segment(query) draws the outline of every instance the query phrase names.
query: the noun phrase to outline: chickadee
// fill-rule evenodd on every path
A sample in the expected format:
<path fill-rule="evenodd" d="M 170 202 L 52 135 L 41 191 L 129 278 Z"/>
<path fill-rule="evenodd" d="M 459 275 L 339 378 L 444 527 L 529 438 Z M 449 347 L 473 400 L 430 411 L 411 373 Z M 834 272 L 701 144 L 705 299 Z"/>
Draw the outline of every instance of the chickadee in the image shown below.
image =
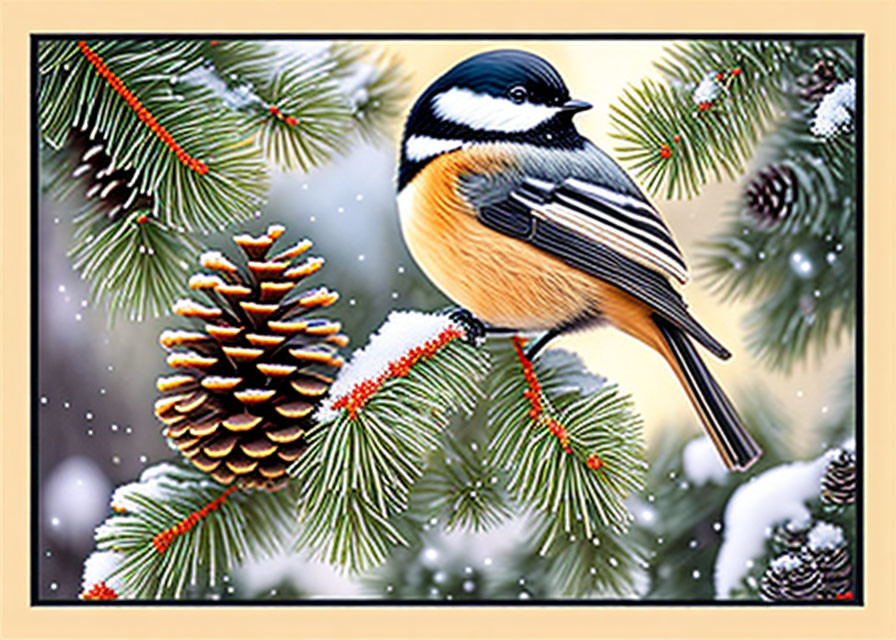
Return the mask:
<path fill-rule="evenodd" d="M 728 468 L 745 471 L 762 452 L 743 426 L 732 404 L 697 353 L 693 339 L 724 360 L 732 355 L 693 318 L 670 280 L 686 283 L 688 276 L 684 259 L 663 219 L 632 180 L 610 157 L 578 132 L 572 117 L 592 105 L 572 98 L 559 73 L 545 59 L 519 50 L 496 50 L 476 55 L 453 67 L 422 92 L 409 114 L 403 135 L 398 181 L 398 198 L 401 228 L 410 252 L 425 274 L 451 299 L 491 326 L 546 333 L 535 343 L 531 356 L 558 334 L 608 322 L 657 350 L 672 366 Z"/>

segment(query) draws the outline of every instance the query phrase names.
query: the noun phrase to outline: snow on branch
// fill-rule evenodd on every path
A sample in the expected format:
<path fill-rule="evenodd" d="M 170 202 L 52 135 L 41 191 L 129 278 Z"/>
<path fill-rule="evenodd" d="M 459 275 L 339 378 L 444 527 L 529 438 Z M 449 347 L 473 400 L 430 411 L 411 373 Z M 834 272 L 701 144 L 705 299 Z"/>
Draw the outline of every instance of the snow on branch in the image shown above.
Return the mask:
<path fill-rule="evenodd" d="M 318 426 L 307 435 L 311 446 L 289 471 L 305 489 L 299 504 L 300 518 L 304 525 L 297 546 L 328 562 L 356 572 L 386 561 L 390 547 L 409 543 L 400 530 L 401 518 L 408 507 L 410 491 L 423 473 L 430 452 L 436 450 L 452 415 L 459 411 L 470 412 L 481 394 L 480 385 L 488 370 L 487 353 L 463 342 L 464 329 L 446 316 L 394 311 L 366 347 L 356 352 L 335 381 L 318 414 Z"/>
<path fill-rule="evenodd" d="M 788 463 L 769 469 L 748 483 L 743 485 L 732 495 L 724 513 L 724 539 L 718 554 L 715 567 L 715 584 L 716 598 L 727 599 L 747 573 L 752 560 L 763 554 L 766 540 L 775 524 L 788 521 L 803 522 L 812 516 L 805 503 L 818 495 L 821 481 L 829 461 L 838 451 L 833 450 L 812 461 Z"/>

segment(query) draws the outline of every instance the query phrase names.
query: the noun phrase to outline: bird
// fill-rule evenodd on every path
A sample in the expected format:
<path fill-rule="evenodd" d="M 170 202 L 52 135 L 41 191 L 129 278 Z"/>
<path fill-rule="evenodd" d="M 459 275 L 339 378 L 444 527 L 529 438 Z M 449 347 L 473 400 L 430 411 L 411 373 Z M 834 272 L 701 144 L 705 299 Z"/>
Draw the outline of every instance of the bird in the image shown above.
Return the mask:
<path fill-rule="evenodd" d="M 463 60 L 438 77 L 419 95 L 408 113 L 401 141 L 397 178 L 397 208 L 402 235 L 411 255 L 426 276 L 458 306 L 459 319 L 486 332 L 543 332 L 526 354 L 531 359 L 558 335 L 608 324 L 651 346 L 669 363 L 729 470 L 746 471 L 761 455 L 761 449 L 745 428 L 733 405 L 697 351 L 695 341 L 721 360 L 732 356 L 693 316 L 677 287 L 688 282 L 685 259 L 663 217 L 619 164 L 578 131 L 572 118 L 592 105 L 572 97 L 559 72 L 545 58 L 519 49 L 486 50 Z"/>

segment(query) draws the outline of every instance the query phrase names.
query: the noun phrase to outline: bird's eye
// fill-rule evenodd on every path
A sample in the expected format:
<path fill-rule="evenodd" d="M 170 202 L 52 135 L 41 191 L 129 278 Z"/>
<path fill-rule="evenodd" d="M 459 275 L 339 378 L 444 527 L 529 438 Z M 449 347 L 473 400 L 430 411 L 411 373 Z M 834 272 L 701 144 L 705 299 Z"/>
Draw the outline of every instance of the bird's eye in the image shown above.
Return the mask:
<path fill-rule="evenodd" d="M 515 103 L 519 104 L 525 102 L 528 96 L 527 90 L 523 86 L 517 85 L 510 89 L 508 93 L 509 98 Z"/>

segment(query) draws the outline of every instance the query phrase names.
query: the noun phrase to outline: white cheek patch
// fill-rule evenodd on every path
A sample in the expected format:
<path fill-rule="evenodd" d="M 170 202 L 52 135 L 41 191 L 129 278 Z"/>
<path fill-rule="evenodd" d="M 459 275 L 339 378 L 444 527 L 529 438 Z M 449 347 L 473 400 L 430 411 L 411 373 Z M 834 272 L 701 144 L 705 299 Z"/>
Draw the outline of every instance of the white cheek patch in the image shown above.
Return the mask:
<path fill-rule="evenodd" d="M 408 138 L 405 144 L 405 155 L 407 159 L 414 162 L 419 161 L 462 148 L 465 144 L 462 140 L 450 139 L 442 139 L 425 136 L 414 135 Z"/>
<path fill-rule="evenodd" d="M 527 103 L 518 104 L 506 98 L 498 98 L 484 94 L 475 93 L 467 89 L 453 88 L 436 96 L 433 101 L 434 112 L 439 118 L 479 130 L 504 132 L 508 133 L 528 131 L 554 116 L 561 108 Z"/>

